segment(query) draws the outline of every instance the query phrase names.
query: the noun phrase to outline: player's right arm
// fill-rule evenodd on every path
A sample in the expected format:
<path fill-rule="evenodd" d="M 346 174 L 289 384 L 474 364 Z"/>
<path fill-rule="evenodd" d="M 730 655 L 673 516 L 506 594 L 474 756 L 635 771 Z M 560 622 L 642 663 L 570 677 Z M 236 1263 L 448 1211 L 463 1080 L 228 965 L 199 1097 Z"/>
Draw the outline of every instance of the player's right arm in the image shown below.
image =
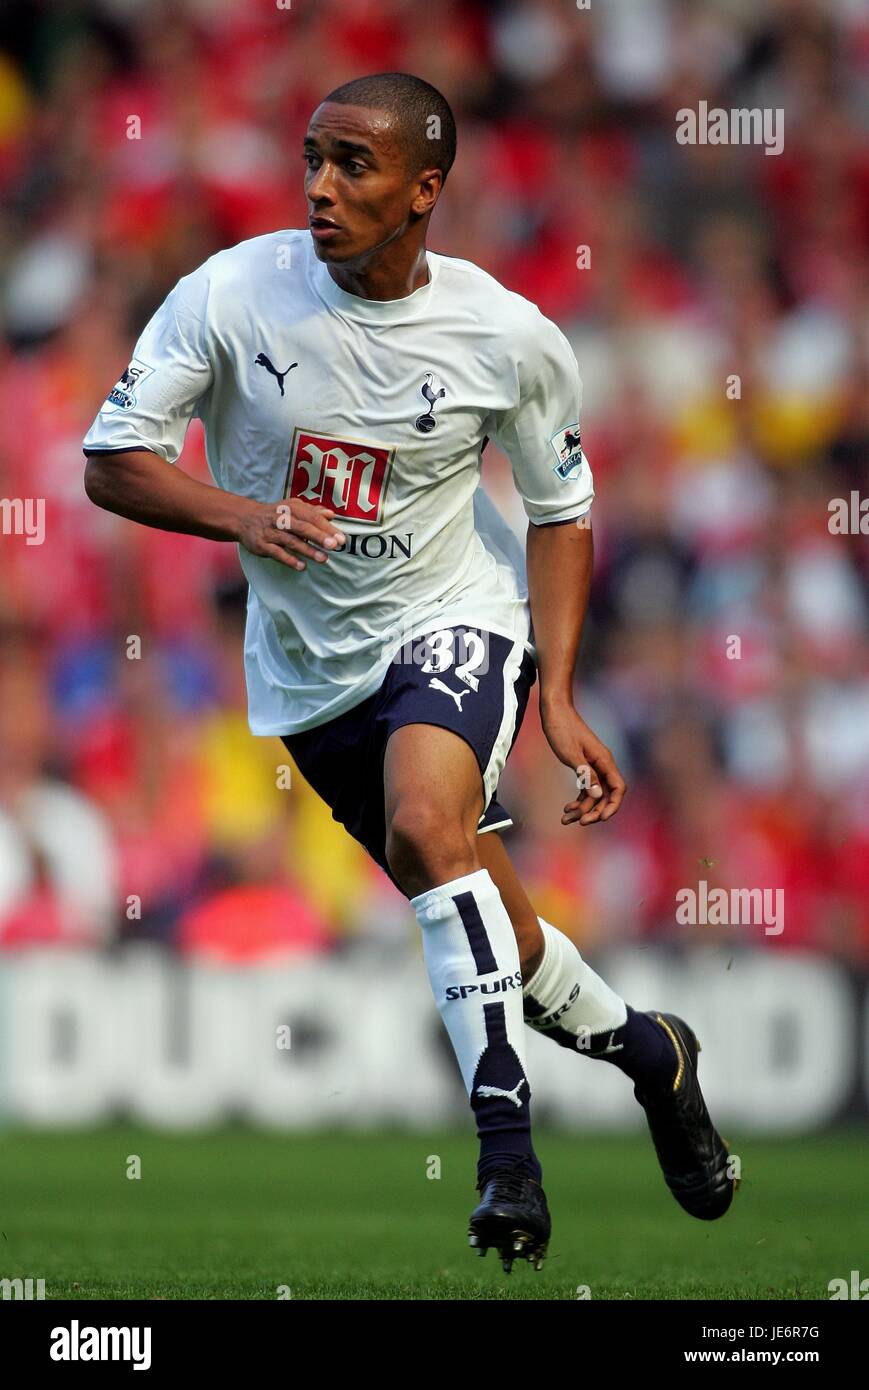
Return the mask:
<path fill-rule="evenodd" d="M 262 503 L 197 481 L 152 451 L 142 448 L 115 452 L 99 451 L 88 454 L 85 476 L 85 490 L 90 500 L 99 506 L 134 521 L 161 529 L 238 543 L 254 554 L 272 558 L 292 568 L 305 569 L 303 556 L 323 562 L 328 558 L 321 547 L 332 550 L 345 538 L 330 522 L 335 512 L 294 499 L 291 512 L 288 503 Z"/>
<path fill-rule="evenodd" d="M 131 362 L 101 408 L 83 442 L 86 456 L 85 489 L 90 499 L 99 506 L 146 525 L 209 538 L 237 542 L 256 555 L 269 557 L 293 569 L 305 568 L 303 557 L 321 560 L 345 538 L 331 523 L 334 511 L 297 500 L 265 503 L 197 481 L 174 466 L 180 455 L 189 421 L 214 383 L 207 319 L 211 269 L 208 262 L 180 280 L 148 323 L 136 345 Z"/>

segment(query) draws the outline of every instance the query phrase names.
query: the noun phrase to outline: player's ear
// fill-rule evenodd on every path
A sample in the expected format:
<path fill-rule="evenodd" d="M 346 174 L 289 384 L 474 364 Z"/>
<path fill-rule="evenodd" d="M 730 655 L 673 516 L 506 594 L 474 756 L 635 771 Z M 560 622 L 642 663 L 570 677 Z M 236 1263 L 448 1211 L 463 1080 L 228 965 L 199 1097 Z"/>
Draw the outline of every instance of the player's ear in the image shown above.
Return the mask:
<path fill-rule="evenodd" d="M 419 215 L 424 215 L 432 210 L 438 199 L 443 183 L 443 172 L 439 169 L 424 170 L 417 178 L 417 191 L 411 203 L 411 211 Z"/>

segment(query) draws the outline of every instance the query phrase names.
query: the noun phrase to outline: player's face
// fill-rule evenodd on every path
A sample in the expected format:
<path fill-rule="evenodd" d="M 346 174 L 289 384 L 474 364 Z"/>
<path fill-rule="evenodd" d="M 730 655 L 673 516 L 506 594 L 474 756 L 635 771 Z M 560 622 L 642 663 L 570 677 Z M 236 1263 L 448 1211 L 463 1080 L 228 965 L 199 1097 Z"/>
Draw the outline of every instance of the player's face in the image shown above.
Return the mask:
<path fill-rule="evenodd" d="M 318 259 L 347 266 L 365 265 L 380 248 L 396 240 L 432 205 L 424 174 L 409 178 L 405 161 L 393 133 L 391 119 L 386 112 L 325 102 L 314 112 L 304 142 L 304 156 L 307 167 L 304 183 L 308 206 L 309 223 Z"/>

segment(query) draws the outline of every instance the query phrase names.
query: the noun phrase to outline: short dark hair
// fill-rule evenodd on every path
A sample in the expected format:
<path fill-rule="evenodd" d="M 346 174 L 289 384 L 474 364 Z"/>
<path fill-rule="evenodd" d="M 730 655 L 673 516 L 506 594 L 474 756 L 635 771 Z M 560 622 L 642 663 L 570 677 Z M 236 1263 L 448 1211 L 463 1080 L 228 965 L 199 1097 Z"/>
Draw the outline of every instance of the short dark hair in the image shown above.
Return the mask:
<path fill-rule="evenodd" d="M 425 168 L 439 168 L 445 181 L 456 155 L 456 126 L 452 110 L 443 95 L 432 85 L 409 73 L 388 72 L 357 78 L 343 84 L 331 92 L 323 101 L 383 110 L 395 119 L 398 137 L 404 150 L 409 174 L 414 174 Z"/>

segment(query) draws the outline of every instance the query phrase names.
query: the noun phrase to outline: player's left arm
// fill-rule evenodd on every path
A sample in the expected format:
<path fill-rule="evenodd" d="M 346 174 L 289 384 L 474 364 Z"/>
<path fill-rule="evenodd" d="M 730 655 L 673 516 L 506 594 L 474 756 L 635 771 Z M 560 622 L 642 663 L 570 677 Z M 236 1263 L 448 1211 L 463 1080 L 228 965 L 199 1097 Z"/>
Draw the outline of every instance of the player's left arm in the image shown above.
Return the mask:
<path fill-rule="evenodd" d="M 555 324 L 538 313 L 517 365 L 519 398 L 514 408 L 492 422 L 492 436 L 511 460 L 513 475 L 529 520 L 526 548 L 529 599 L 538 663 L 541 721 L 546 738 L 558 758 L 577 773 L 579 796 L 564 807 L 562 824 L 590 824 L 610 819 L 620 806 L 627 788 L 611 753 L 575 709 L 573 695 L 574 675 L 589 597 L 593 560 L 593 540 L 589 514 L 595 491 L 591 471 L 580 442 L 581 379 L 572 348 Z"/>
<path fill-rule="evenodd" d="M 573 682 L 590 589 L 593 564 L 593 534 L 587 515 L 561 524 L 529 525 L 526 550 L 530 608 L 538 657 L 541 724 L 556 757 L 577 772 L 579 795 L 563 808 L 562 824 L 590 824 L 610 819 L 620 807 L 626 787 L 612 754 L 576 711 L 573 696 Z"/>

